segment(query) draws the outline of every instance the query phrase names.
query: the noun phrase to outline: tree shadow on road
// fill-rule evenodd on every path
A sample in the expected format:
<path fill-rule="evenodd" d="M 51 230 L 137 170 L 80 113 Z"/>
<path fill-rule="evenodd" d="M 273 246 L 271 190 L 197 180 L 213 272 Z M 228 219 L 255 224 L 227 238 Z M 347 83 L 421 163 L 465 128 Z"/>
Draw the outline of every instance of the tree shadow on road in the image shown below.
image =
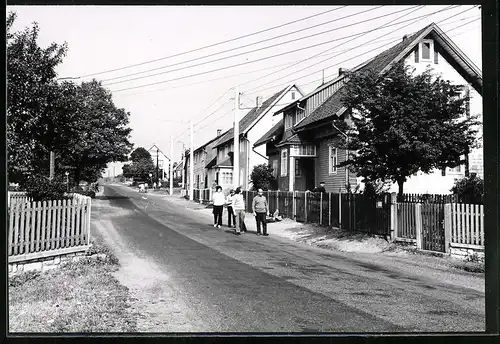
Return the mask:
<path fill-rule="evenodd" d="M 102 200 L 107 200 L 124 199 L 130 199 L 130 197 L 118 195 L 114 196 L 110 196 L 100 195 L 98 196 L 96 196 L 95 199 Z"/>

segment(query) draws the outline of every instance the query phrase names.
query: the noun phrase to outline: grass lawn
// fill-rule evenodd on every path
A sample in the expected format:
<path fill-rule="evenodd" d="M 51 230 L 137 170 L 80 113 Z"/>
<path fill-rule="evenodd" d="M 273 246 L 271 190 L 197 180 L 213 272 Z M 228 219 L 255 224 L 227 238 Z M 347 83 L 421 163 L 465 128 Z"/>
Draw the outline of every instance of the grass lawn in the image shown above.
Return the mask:
<path fill-rule="evenodd" d="M 92 260 L 88 258 L 80 261 L 67 263 L 56 269 L 45 272 L 28 272 L 9 278 L 9 332 L 131 332 L 136 330 L 136 320 L 128 305 L 129 292 L 127 288 L 119 284 L 112 274 L 118 267 L 116 258 L 112 257 L 107 260 Z M 99 252 L 110 253 L 106 248 L 96 245 L 93 253 Z"/>

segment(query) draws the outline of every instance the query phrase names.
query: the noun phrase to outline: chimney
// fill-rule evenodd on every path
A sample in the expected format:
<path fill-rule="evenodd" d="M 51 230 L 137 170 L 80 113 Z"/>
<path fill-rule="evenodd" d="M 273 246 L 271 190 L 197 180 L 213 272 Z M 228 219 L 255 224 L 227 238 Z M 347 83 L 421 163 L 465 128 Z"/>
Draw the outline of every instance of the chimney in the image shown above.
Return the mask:
<path fill-rule="evenodd" d="M 338 72 L 339 76 L 345 74 L 348 70 L 348 69 L 340 67 Z"/>
<path fill-rule="evenodd" d="M 262 97 L 261 96 L 257 96 L 256 99 L 256 107 L 259 108 L 262 104 L 261 105 L 262 101 Z"/>
<path fill-rule="evenodd" d="M 402 39 L 404 42 L 408 37 L 408 35 L 404 35 Z"/>
<path fill-rule="evenodd" d="M 221 129 L 217 129 L 217 136 L 218 138 L 221 134 L 222 129 L 221 131 Z"/>

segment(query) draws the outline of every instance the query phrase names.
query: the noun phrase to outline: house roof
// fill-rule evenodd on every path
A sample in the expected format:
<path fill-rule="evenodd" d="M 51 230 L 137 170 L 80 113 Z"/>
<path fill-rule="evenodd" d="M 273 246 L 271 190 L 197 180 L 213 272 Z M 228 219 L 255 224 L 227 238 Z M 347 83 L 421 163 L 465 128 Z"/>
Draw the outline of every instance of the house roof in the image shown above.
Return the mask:
<path fill-rule="evenodd" d="M 289 137 L 284 139 L 277 144 L 275 145 L 278 147 L 287 144 L 307 144 L 311 143 L 311 142 L 301 139 L 298 134 L 293 134 L 293 135 Z"/>
<path fill-rule="evenodd" d="M 229 158 L 228 158 L 220 163 L 221 164 L 216 165 L 216 167 L 231 167 L 233 166 L 232 159 L 230 156 Z"/>
<path fill-rule="evenodd" d="M 373 58 L 355 67 L 353 71 L 369 70 L 378 73 L 383 73 L 387 71 L 396 63 L 404 59 L 422 39 L 429 36 L 436 40 L 443 49 L 443 53 L 446 54 L 459 73 L 479 92 L 481 92 L 482 86 L 482 82 L 481 71 L 467 57 L 446 35 L 435 23 L 432 23 L 388 49 L 377 55 Z M 294 127 L 294 130 L 302 131 L 309 125 L 329 118 L 335 115 L 340 116 L 346 108 L 341 104 L 341 98 L 344 91 L 343 86 L 326 100 L 308 116 L 301 122 Z M 328 86 L 344 77 L 345 76 L 341 76 L 324 85 Z M 311 95 L 318 92 L 318 89 L 311 93 L 300 100 L 305 100 Z"/>
<path fill-rule="evenodd" d="M 276 125 L 275 125 L 266 133 L 258 140 L 255 142 L 254 147 L 256 147 L 266 143 L 276 138 L 277 135 L 281 133 L 284 127 L 284 122 L 282 118 Z"/>
<path fill-rule="evenodd" d="M 273 104 L 276 101 L 290 89 L 295 85 L 290 85 L 276 93 L 265 101 L 263 103 L 260 107 L 255 107 L 250 110 L 244 117 L 240 119 L 239 124 L 240 135 L 246 133 L 252 126 L 252 124 L 262 117 L 261 116 L 265 114 Z M 234 128 L 230 128 L 227 132 L 225 132 L 215 144 L 214 147 L 217 147 L 225 143 L 234 138 Z"/>
<path fill-rule="evenodd" d="M 214 158 L 210 160 L 210 162 L 204 167 L 208 169 L 216 165 L 217 160 L 217 156 L 214 157 Z"/>

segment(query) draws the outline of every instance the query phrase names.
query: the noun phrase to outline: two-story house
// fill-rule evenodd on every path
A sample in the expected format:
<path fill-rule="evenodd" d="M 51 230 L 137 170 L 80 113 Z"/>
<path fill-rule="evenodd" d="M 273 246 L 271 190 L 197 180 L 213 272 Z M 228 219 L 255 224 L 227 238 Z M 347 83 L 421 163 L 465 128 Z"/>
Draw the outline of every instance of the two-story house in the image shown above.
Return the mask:
<path fill-rule="evenodd" d="M 214 172 L 210 170 L 208 170 L 206 166 L 214 159 L 215 153 L 213 149 L 215 143 L 221 136 L 221 130 L 217 129 L 217 136 L 194 150 L 193 158 L 194 162 L 193 166 L 194 182 L 194 189 L 203 189 L 211 187 L 215 179 Z M 186 188 L 189 189 L 189 182 L 190 184 L 189 175 L 190 171 L 191 155 L 189 151 L 186 151 L 185 158 L 187 175 L 186 182 Z"/>
<path fill-rule="evenodd" d="M 256 106 L 240 119 L 239 124 L 240 139 L 239 144 L 239 178 L 240 184 L 243 189 L 247 189 L 251 187 L 250 176 L 254 166 L 268 163 L 268 158 L 266 155 L 265 147 L 254 147 L 254 143 L 265 133 L 272 127 L 276 118 L 272 116 L 278 109 L 289 104 L 302 97 L 303 93 L 297 85 L 292 84 L 278 92 L 260 104 L 260 98 L 258 98 Z M 215 172 L 215 181 L 225 189 L 233 187 L 233 168 L 234 128 L 231 128 L 222 135 L 214 144 L 214 149 L 216 153 L 216 157 L 207 167 Z"/>
<path fill-rule="evenodd" d="M 341 118 L 348 122 L 352 113 L 340 102 L 346 77 L 345 69 L 340 68 L 338 77 L 323 85 L 274 114 L 282 117 L 280 121 L 256 142 L 255 146 L 265 146 L 272 166 L 279 167 L 276 176 L 281 190 L 307 190 L 324 180 L 327 191 L 334 192 L 345 188 L 348 181 L 352 186 L 361 181 L 356 175 L 343 168 L 335 166 L 345 160 L 348 152 L 339 148 L 339 143 L 345 139 L 343 134 L 332 125 L 334 118 Z M 389 70 L 395 63 L 403 61 L 407 64 L 415 67 L 417 72 L 423 72 L 430 64 L 435 73 L 439 73 L 446 79 L 457 85 L 462 85 L 470 97 L 468 107 L 470 114 L 482 114 L 482 73 L 436 24 L 432 23 L 410 36 L 404 36 L 401 42 L 351 70 L 354 71 L 372 70 L 377 73 L 383 73 Z M 442 171 L 434 171 L 428 174 L 419 173 L 410 177 L 404 185 L 404 193 L 448 193 L 457 178 L 463 177 L 465 170 L 464 165 Z M 482 176 L 482 148 L 471 151 L 469 155 L 469 170 Z M 397 191 L 397 185 L 393 185 L 390 191 Z"/>

